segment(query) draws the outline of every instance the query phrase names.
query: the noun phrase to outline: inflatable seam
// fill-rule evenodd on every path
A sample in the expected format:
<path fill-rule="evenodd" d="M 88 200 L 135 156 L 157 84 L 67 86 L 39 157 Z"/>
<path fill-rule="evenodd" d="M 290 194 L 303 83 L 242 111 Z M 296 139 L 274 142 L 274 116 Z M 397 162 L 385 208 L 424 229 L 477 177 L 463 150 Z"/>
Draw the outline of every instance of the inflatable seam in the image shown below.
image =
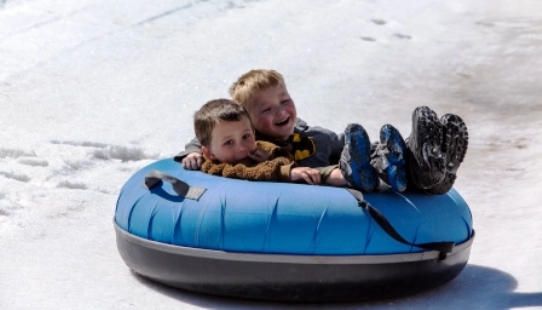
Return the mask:
<path fill-rule="evenodd" d="M 314 254 L 316 252 L 318 236 L 320 227 L 328 211 L 329 206 L 330 205 L 326 206 L 321 215 L 314 231 L 311 247 L 312 249 L 312 254 Z"/>
<path fill-rule="evenodd" d="M 221 199 L 221 205 L 220 222 L 218 236 L 219 240 L 218 241 L 218 248 L 220 249 L 224 249 L 225 229 L 226 226 L 225 221 L 226 214 L 227 202 L 225 197 L 224 195 L 224 200 Z"/>
<path fill-rule="evenodd" d="M 372 218 L 368 216 L 366 211 L 364 209 L 363 211 L 368 219 L 367 231 L 366 236 L 365 245 L 362 254 L 366 254 L 367 251 L 372 240 L 375 230 L 376 229 L 372 229 L 373 223 L 376 223 Z"/>
<path fill-rule="evenodd" d="M 400 193 L 394 193 L 396 194 L 402 198 L 405 202 L 415 210 L 418 215 L 418 216 L 422 216 L 422 215 L 418 207 L 409 199 L 404 195 Z M 410 243 L 417 243 L 417 241 L 420 229 L 420 226 L 418 226 L 415 231 L 413 241 Z M 414 249 L 414 246 L 410 245 L 412 246 L 409 246 L 409 252 L 412 253 Z"/>
<path fill-rule="evenodd" d="M 121 198 L 123 195 L 124 191 L 124 187 L 123 187 L 120 192 L 116 202 L 115 214 L 117 214 L 119 206 L 119 201 L 120 203 Z"/>
<path fill-rule="evenodd" d="M 204 246 L 204 245 L 200 243 L 200 235 L 206 236 L 203 234 L 201 232 L 202 227 L 204 226 L 203 223 L 206 218 L 206 216 L 208 209 L 211 204 L 212 199 L 209 199 L 205 205 L 203 205 L 199 213 L 196 225 L 195 224 L 194 239 L 194 245 L 197 246 Z M 222 195 L 219 194 L 223 192 L 222 191 L 218 191 L 222 188 L 218 187 L 217 188 L 217 194 L 215 195 L 219 195 L 220 201 L 220 206 L 224 205 L 225 203 L 224 199 L 225 197 L 226 196 Z M 224 227 L 220 227 L 221 232 L 219 233 L 222 234 L 223 228 Z M 221 223 L 222 225 L 222 221 L 221 219 Z M 202 241 L 205 242 L 205 240 Z"/>
<path fill-rule="evenodd" d="M 401 197 L 407 203 L 413 208 L 415 209 L 419 216 L 420 215 L 421 217 L 421 213 L 416 205 L 409 199 L 406 196 L 399 193 L 394 193 L 397 195 Z"/>
<path fill-rule="evenodd" d="M 128 217 L 127 222 L 128 231 L 132 232 L 133 227 L 132 223 L 132 219 L 134 211 L 135 208 L 143 197 L 144 196 L 140 196 L 135 202 L 136 203 L 132 204 L 130 209 Z"/>
<path fill-rule="evenodd" d="M 147 230 L 147 238 L 149 238 L 151 240 L 155 240 L 152 235 L 152 230 L 154 218 L 156 216 L 158 209 L 157 207 L 158 201 L 154 201 L 154 203 L 152 207 L 151 214 L 149 218 Z"/>
<path fill-rule="evenodd" d="M 273 221 L 277 218 L 277 212 L 278 206 L 280 199 L 280 193 L 277 197 L 273 206 L 273 210 L 269 219 L 267 225 L 262 244 L 261 253 L 265 252 L 265 251 L 268 246 L 268 239 Z"/>
<path fill-rule="evenodd" d="M 410 242 L 414 244 L 416 244 L 417 243 L 420 229 L 420 226 L 418 226 L 418 228 L 417 226 L 414 234 L 413 241 Z M 414 249 L 414 246 L 412 245 L 410 245 L 409 250 L 410 253 L 412 253 Z"/>
<path fill-rule="evenodd" d="M 178 243 L 179 244 L 182 239 L 182 235 L 181 224 L 182 218 L 184 211 L 185 208 L 181 205 L 177 213 L 176 219 L 174 219 L 174 227 L 173 231 L 172 244 Z"/>
<path fill-rule="evenodd" d="M 462 219 L 465 225 L 468 235 L 467 234 L 467 239 L 472 237 L 473 233 L 473 231 L 470 225 L 469 224 L 469 223 L 463 216 Z"/>

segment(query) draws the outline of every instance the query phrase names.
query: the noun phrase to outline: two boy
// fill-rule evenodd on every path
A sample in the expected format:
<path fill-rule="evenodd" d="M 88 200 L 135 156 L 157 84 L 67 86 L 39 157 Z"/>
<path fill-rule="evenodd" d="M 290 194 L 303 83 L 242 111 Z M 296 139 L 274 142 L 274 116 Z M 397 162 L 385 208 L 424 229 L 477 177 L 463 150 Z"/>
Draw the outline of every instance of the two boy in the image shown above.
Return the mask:
<path fill-rule="evenodd" d="M 296 167 L 294 162 L 290 161 L 286 152 L 279 147 L 269 142 L 263 141 L 256 141 L 254 128 L 248 113 L 242 106 L 229 99 L 216 99 L 208 102 L 197 111 L 194 116 L 194 125 L 196 137 L 201 144 L 201 151 L 205 159 L 200 169 L 206 173 L 232 178 L 260 181 L 294 181 L 303 180 L 310 184 L 320 184 L 320 178 L 316 170 L 308 167 Z"/>
<path fill-rule="evenodd" d="M 253 124 L 256 139 L 269 142 L 279 147 L 289 160 L 299 167 L 311 167 L 304 170 L 310 174 L 310 184 L 324 183 L 337 186 L 346 186 L 369 192 L 385 187 L 386 182 L 393 190 L 401 192 L 407 187 L 420 189 L 432 194 L 445 193 L 452 187 L 458 167 L 465 155 L 468 139 L 465 123 L 456 115 L 447 115 L 439 120 L 434 112 L 426 107 L 417 108 L 413 114 L 413 132 L 406 143 L 396 129 L 390 125 L 383 126 L 380 133 L 380 142 L 372 144 L 362 126 L 355 124 L 348 125 L 345 133 L 339 135 L 320 127 L 310 127 L 297 116 L 295 105 L 287 90 L 283 77 L 275 70 L 252 70 L 239 78 L 230 88 L 230 95 L 238 103 L 246 109 Z M 214 160 L 202 152 L 202 145 L 196 138 L 186 145 L 185 151 L 174 158 L 182 163 L 186 169 L 199 169 L 205 160 Z"/>

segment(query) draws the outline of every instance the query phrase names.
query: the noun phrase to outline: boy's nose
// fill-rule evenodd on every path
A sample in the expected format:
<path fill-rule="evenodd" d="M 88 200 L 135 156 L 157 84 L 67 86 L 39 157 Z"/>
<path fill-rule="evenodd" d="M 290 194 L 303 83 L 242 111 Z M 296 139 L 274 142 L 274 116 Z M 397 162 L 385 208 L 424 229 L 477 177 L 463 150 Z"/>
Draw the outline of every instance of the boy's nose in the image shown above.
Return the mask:
<path fill-rule="evenodd" d="M 243 145 L 239 145 L 237 149 L 237 150 L 239 153 L 244 152 L 247 150 L 247 147 Z"/>

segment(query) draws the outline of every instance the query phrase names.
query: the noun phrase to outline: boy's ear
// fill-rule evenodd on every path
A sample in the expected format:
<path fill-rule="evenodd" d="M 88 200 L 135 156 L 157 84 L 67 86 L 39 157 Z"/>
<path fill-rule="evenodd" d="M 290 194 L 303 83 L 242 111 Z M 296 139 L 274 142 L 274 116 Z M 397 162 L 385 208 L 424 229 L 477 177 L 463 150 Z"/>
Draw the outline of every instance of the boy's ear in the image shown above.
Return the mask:
<path fill-rule="evenodd" d="M 201 148 L 203 155 L 207 158 L 211 160 L 214 160 L 215 158 L 214 156 L 209 149 L 205 146 L 201 146 Z"/>

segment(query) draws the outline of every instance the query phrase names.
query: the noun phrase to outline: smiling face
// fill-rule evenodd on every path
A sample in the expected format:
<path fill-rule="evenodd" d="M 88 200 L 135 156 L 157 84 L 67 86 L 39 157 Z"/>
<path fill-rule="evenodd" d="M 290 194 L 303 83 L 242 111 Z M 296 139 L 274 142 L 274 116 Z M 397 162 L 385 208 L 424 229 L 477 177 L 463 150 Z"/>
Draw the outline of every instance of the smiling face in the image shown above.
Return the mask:
<path fill-rule="evenodd" d="M 273 138 L 286 139 L 293 133 L 296 120 L 296 110 L 294 102 L 283 85 L 280 84 L 261 91 L 251 97 L 246 107 L 252 120 L 255 129 L 262 134 Z"/>
<path fill-rule="evenodd" d="M 224 163 L 235 164 L 247 158 L 249 153 L 253 152 L 256 147 L 254 130 L 251 125 L 250 120 L 246 117 L 241 117 L 240 121 L 218 121 L 215 125 L 212 131 L 211 140 L 209 146 L 202 146 L 202 152 L 207 158 Z"/>

